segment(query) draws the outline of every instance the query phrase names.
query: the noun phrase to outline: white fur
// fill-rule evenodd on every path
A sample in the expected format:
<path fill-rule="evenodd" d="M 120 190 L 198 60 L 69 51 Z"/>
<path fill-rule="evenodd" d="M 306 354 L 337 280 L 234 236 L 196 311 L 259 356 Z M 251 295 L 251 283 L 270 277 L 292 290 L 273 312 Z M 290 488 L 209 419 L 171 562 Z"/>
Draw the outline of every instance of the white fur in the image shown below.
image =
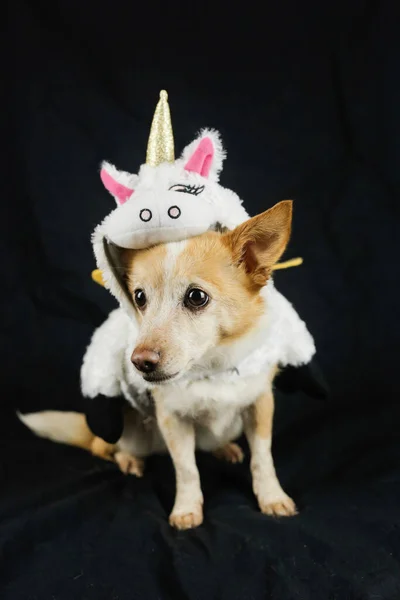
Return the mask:
<path fill-rule="evenodd" d="M 18 418 L 30 429 L 37 435 L 41 437 L 47 438 L 53 441 L 62 443 L 75 445 L 80 433 L 82 440 L 87 429 L 84 417 L 81 413 L 73 412 L 47 411 L 24 414 L 17 412 Z"/>
<path fill-rule="evenodd" d="M 172 273 L 174 269 L 177 259 L 179 256 L 185 249 L 187 245 L 187 241 L 183 239 L 183 241 L 172 243 L 166 245 L 167 251 L 167 255 L 164 261 L 164 268 L 167 275 Z"/>

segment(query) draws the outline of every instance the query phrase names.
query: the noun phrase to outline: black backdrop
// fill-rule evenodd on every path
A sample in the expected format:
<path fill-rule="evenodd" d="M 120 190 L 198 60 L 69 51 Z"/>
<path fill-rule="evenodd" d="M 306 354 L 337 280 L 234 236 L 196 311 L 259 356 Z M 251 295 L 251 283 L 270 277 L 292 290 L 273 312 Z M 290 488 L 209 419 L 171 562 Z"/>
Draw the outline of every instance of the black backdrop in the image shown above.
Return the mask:
<path fill-rule="evenodd" d="M 288 1 L 255 5 L 124 2 L 57 0 L 51 2 L 10 1 L 8 35 L 4 53 L 2 193 L 2 272 L 1 409 L 0 580 L 2 600 L 141 599 L 376 599 L 400 599 L 400 470 L 398 364 L 398 231 L 400 180 L 400 79 L 399 10 L 392 1 L 302 2 Z M 247 466 L 224 466 L 209 456 L 198 456 L 206 504 L 205 524 L 196 531 L 175 533 L 166 520 L 173 501 L 174 473 L 168 457 L 151 458 L 145 479 L 124 478 L 116 469 L 79 451 L 34 438 L 14 417 L 15 410 L 80 409 L 79 367 L 88 338 L 115 304 L 111 297 L 89 278 L 94 265 L 89 238 L 93 228 L 114 205 L 102 186 L 98 174 L 100 160 L 107 159 L 123 169 L 134 171 L 143 161 L 152 114 L 161 88 L 168 89 L 178 152 L 205 125 L 221 130 L 228 152 L 221 183 L 238 191 L 252 215 L 287 197 L 295 200 L 294 231 L 287 257 L 303 255 L 305 266 L 276 274 L 276 285 L 292 300 L 316 337 L 319 359 L 333 391 L 330 400 L 322 404 L 302 396 L 278 396 L 274 448 L 279 477 L 300 506 L 300 516 L 280 522 L 257 514 Z"/>

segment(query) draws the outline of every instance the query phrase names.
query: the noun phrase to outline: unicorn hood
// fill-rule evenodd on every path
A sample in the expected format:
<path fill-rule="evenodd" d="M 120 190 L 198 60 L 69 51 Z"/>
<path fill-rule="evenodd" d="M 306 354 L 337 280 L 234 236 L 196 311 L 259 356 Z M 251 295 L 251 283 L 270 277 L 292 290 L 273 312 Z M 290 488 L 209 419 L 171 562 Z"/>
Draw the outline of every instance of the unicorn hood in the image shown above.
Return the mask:
<path fill-rule="evenodd" d="M 119 170 L 108 162 L 103 162 L 100 175 L 104 185 L 114 198 L 117 206 L 94 231 L 92 241 L 98 267 L 102 273 L 104 284 L 128 312 L 134 310 L 121 275 L 121 264 L 119 257 L 121 249 L 143 249 L 159 243 L 177 241 L 201 234 L 210 229 L 224 228 L 231 229 L 250 218 L 238 195 L 219 184 L 219 177 L 226 154 L 217 130 L 203 129 L 197 138 L 186 147 L 179 158 L 174 161 L 174 147 L 170 115 L 166 92 L 162 90 L 152 123 L 145 164 L 141 165 L 138 174 L 132 174 Z"/>

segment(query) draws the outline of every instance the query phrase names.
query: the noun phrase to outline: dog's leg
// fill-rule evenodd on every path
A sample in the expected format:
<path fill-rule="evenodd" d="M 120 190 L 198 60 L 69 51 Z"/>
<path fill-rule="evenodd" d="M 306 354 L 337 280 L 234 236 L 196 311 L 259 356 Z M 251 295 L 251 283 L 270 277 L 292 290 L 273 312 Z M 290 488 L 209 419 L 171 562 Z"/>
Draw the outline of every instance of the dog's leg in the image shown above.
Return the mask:
<path fill-rule="evenodd" d="M 292 499 L 283 491 L 276 474 L 271 451 L 271 444 L 274 401 L 271 382 L 267 389 L 245 413 L 245 431 L 251 451 L 251 469 L 253 481 L 253 489 L 260 508 L 263 513 L 276 516 L 291 516 L 297 513 L 296 507 Z"/>
<path fill-rule="evenodd" d="M 94 437 L 90 449 L 93 455 L 109 461 L 115 462 L 122 473 L 127 474 L 135 475 L 142 478 L 144 469 L 144 460 L 136 457 L 128 452 L 121 451 L 118 446 L 118 444 L 110 444 L 98 437 Z"/>
<path fill-rule="evenodd" d="M 108 461 L 114 461 L 115 457 L 115 453 L 117 449 L 117 445 L 108 443 L 99 437 L 94 436 L 91 442 L 89 449 L 93 455 Z"/>
<path fill-rule="evenodd" d="M 196 527 L 203 522 L 203 497 L 200 484 L 200 478 L 195 459 L 195 437 L 194 426 L 190 423 L 181 419 L 165 410 L 162 403 L 156 399 L 156 405 L 158 424 L 172 459 L 174 465 L 176 477 L 176 494 L 174 506 L 169 519 L 171 525 L 179 529 L 187 529 Z"/>

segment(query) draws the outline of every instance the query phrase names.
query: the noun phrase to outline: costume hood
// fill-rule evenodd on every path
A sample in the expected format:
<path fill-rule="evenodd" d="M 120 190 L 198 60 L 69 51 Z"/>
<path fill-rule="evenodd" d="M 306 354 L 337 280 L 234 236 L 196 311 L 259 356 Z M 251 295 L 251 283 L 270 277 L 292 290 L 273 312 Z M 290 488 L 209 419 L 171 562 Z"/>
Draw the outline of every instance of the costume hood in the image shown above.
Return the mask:
<path fill-rule="evenodd" d="M 103 184 L 115 199 L 117 206 L 94 231 L 92 241 L 98 267 L 101 271 L 104 284 L 120 303 L 122 307 L 130 313 L 133 308 L 122 277 L 120 254 L 121 248 L 141 249 L 165 242 L 179 241 L 219 227 L 231 229 L 250 218 L 238 195 L 219 184 L 219 176 L 226 156 L 218 131 L 204 128 L 195 140 L 186 147 L 179 158 L 174 159 L 174 145 L 167 93 L 162 90 L 153 120 L 147 150 L 146 163 L 141 165 L 137 175 L 124 172 L 107 162 L 103 162 L 100 174 Z"/>

